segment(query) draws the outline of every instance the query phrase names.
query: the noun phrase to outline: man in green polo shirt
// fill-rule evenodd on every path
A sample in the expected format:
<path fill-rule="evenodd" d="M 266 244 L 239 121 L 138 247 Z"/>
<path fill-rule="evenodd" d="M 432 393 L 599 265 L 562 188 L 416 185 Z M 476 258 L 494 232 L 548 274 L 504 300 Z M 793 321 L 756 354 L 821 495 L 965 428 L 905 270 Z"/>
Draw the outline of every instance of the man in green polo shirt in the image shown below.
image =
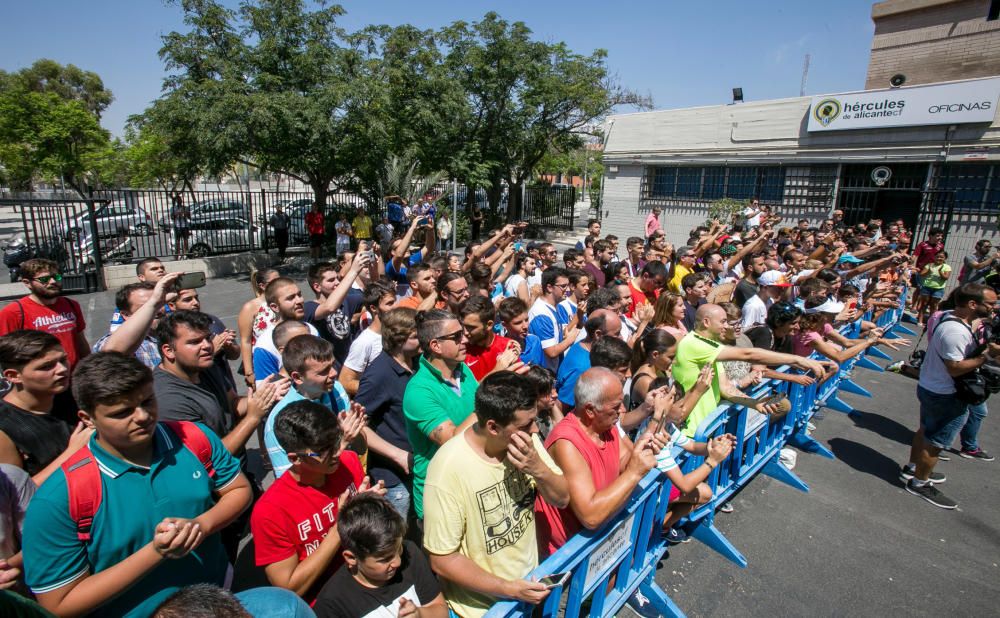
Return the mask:
<path fill-rule="evenodd" d="M 186 447 L 170 427 L 159 424 L 151 371 L 134 357 L 115 352 L 98 352 L 83 360 L 74 372 L 73 394 L 81 409 L 80 419 L 95 430 L 88 447 L 98 470 L 102 496 L 91 523 L 89 541 L 78 539 L 78 526 L 70 514 L 66 473 L 60 468 L 41 487 L 28 507 L 23 532 L 25 579 L 41 605 L 59 616 L 91 614 L 132 617 L 147 616 L 175 590 L 197 583 L 223 584 L 229 563 L 217 532 L 235 519 L 250 503 L 252 496 L 248 481 L 240 472 L 239 463 L 209 428 L 196 424 L 211 448 L 212 476 L 197 455 Z"/>
<path fill-rule="evenodd" d="M 417 518 L 423 520 L 423 489 L 429 462 L 440 446 L 474 422 L 475 395 L 478 383 L 465 362 L 467 341 L 462 325 L 453 314 L 445 310 L 431 310 L 417 314 L 417 336 L 423 352 L 419 362 L 419 368 L 407 384 L 403 399 L 403 409 L 407 434 L 413 449 L 413 491 L 414 507 Z"/>
<path fill-rule="evenodd" d="M 678 343 L 676 355 L 672 368 L 673 378 L 688 391 L 694 386 L 702 369 L 709 364 L 714 365 L 714 375 L 711 388 L 704 393 L 688 416 L 683 433 L 690 437 L 694 437 L 701 422 L 713 412 L 723 398 L 737 403 L 752 404 L 751 400 L 726 378 L 725 372 L 720 363 L 727 361 L 743 361 L 774 366 L 789 365 L 813 373 L 818 379 L 824 376 L 824 366 L 817 361 L 791 354 L 784 354 L 758 348 L 741 348 L 721 344 L 721 335 L 728 326 L 725 309 L 715 304 L 704 304 L 697 309 L 695 317 L 695 330 L 689 333 Z M 756 409 L 764 413 L 773 412 L 762 405 Z"/>

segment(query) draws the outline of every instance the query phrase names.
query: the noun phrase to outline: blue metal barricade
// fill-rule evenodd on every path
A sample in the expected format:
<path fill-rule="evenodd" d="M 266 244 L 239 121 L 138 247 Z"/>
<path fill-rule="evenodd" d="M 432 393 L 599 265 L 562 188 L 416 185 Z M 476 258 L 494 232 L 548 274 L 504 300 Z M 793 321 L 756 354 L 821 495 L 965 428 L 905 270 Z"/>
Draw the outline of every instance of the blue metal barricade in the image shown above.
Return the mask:
<path fill-rule="evenodd" d="M 684 616 L 683 612 L 655 582 L 656 565 L 667 549 L 661 532 L 669 505 L 670 482 L 655 468 L 638 484 L 625 509 L 598 530 L 580 532 L 526 576 L 531 578 L 569 571 L 573 573 L 565 586 L 554 588 L 542 607 L 542 617 L 590 615 L 603 617 L 615 615 L 635 591 L 641 592 L 663 616 Z M 853 367 L 875 365 L 862 354 L 844 364 L 833 377 L 809 385 L 773 380 L 760 384 L 748 394 L 754 397 L 770 391 L 785 393 L 792 407 L 785 417 L 774 419 L 738 404 L 720 405 L 698 428 L 695 439 L 702 442 L 727 432 L 737 437 L 732 454 L 705 479 L 714 497 L 679 522 L 696 538 L 742 567 L 748 566 L 747 558 L 713 525 L 716 509 L 762 473 L 808 493 L 810 487 L 780 461 L 780 450 L 788 444 L 833 459 L 833 453 L 807 434 L 808 422 L 823 405 L 849 414 L 854 410 L 837 396 L 840 389 L 872 396 L 849 378 Z M 905 290 L 898 307 L 875 315 L 869 312 L 864 319 L 874 322 L 886 331 L 911 332 L 900 325 L 905 299 Z M 531 605 L 515 601 L 500 601 L 490 609 L 486 618 L 510 618 L 532 615 Z M 704 458 L 674 447 L 675 459 L 686 474 L 702 464 Z M 854 338 L 860 334 L 860 320 L 841 328 L 842 334 Z M 559 609 L 565 591 L 566 597 L 564 615 Z M 792 372 L 791 367 L 780 367 L 777 371 Z"/>

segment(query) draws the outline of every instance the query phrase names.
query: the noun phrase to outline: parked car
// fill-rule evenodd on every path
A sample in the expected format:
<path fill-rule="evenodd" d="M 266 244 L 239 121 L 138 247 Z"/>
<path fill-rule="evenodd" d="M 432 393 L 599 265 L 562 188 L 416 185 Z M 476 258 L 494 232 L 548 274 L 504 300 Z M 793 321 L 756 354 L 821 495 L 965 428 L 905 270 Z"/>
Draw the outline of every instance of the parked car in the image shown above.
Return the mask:
<path fill-rule="evenodd" d="M 97 208 L 94 213 L 97 230 L 99 237 L 119 236 L 129 233 L 137 235 L 149 235 L 153 233 L 153 221 L 142 207 L 129 205 L 124 201 L 112 201 Z M 69 241 L 76 241 L 82 234 L 91 234 L 91 225 L 89 212 L 84 212 L 64 222 L 56 224 L 53 228 L 53 233 L 56 237 Z"/>
<path fill-rule="evenodd" d="M 237 217 L 250 220 L 250 208 L 239 200 L 219 199 L 211 199 L 192 203 L 189 208 L 191 221 L 193 230 L 195 223 L 222 219 L 228 217 Z M 173 228 L 173 222 L 171 218 L 170 207 L 159 220 L 160 226 L 167 231 Z"/>
<path fill-rule="evenodd" d="M 189 254 L 194 257 L 203 257 L 211 254 L 253 250 L 262 247 L 263 240 L 260 226 L 252 225 L 247 218 L 233 217 L 227 217 L 206 221 L 193 222 L 189 242 Z"/>

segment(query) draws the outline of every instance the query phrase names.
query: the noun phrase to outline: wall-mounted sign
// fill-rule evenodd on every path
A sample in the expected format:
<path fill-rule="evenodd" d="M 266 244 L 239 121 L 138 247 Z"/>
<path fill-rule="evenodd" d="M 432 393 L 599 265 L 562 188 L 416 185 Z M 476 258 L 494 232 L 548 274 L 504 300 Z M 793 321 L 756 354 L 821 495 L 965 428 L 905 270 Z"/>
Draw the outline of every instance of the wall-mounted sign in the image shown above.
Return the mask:
<path fill-rule="evenodd" d="M 993 122 L 1000 97 L 1000 77 L 943 84 L 820 96 L 813 97 L 809 108 L 808 131 L 812 132 L 871 128 Z"/>

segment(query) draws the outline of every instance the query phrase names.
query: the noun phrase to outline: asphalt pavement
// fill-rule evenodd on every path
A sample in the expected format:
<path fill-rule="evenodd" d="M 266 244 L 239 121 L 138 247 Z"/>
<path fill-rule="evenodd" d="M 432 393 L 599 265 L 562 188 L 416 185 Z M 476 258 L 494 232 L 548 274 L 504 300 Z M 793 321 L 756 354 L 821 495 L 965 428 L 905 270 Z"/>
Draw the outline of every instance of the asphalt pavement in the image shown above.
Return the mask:
<path fill-rule="evenodd" d="M 960 504 L 957 511 L 944 511 L 906 492 L 898 476 L 899 466 L 907 461 L 911 439 L 918 420 L 915 380 L 893 373 L 855 369 L 855 381 L 875 395 L 872 399 L 846 394 L 841 397 L 859 412 L 856 418 L 826 408 L 812 435 L 837 455 L 835 460 L 799 451 L 794 472 L 811 487 L 807 494 L 763 475 L 757 477 L 733 500 L 734 514 L 716 514 L 716 525 L 750 562 L 744 570 L 696 540 L 673 548 L 657 574 L 657 582 L 689 616 L 896 616 L 997 615 L 1000 598 L 1000 500 L 996 487 L 1000 462 L 966 460 L 954 453 L 936 468 L 948 477 L 939 489 Z M 1000 451 L 1000 424 L 988 417 L 981 426 L 980 445 L 986 451 Z M 909 350 L 893 354 L 898 360 L 908 356 Z"/>

